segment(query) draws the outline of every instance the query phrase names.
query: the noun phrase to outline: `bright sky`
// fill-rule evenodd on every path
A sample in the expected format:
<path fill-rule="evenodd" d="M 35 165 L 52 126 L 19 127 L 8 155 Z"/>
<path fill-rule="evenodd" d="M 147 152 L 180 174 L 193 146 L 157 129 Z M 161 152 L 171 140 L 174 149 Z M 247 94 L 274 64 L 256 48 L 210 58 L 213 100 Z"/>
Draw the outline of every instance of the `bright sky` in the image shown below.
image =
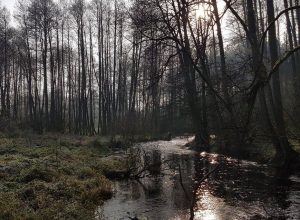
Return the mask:
<path fill-rule="evenodd" d="M 17 0 L 0 0 L 0 5 L 1 7 L 5 6 L 10 12 L 11 16 L 14 14 L 15 4 L 19 1 Z M 222 21 L 223 31 L 225 32 L 224 36 L 229 36 L 229 33 L 227 33 L 231 31 L 226 30 L 226 21 L 225 23 L 223 18 Z M 225 6 L 223 1 L 221 0 L 217 0 L 218 6 L 219 4 L 219 10 L 221 14 L 222 10 L 224 7 Z M 16 24 L 13 17 L 11 17 L 11 25 L 16 26 Z M 201 10 L 197 12 L 201 14 L 202 12 L 202 10 Z M 91 0 L 85 0 L 88 2 Z M 225 45 L 226 43 L 226 38 L 225 40 Z M 53 0 L 56 1 L 60 1 L 58 0 Z"/>
<path fill-rule="evenodd" d="M 3 6 L 4 6 L 12 13 L 14 6 L 17 1 L 18 0 L 0 0 L 0 5 Z"/>
<path fill-rule="evenodd" d="M 15 26 L 17 24 L 14 22 L 14 18 L 12 17 L 14 12 L 13 13 L 15 6 L 15 5 L 17 1 L 18 0 L 0 0 L 0 7 L 1 7 L 5 6 L 8 10 L 10 12 L 11 18 L 11 25 Z"/>

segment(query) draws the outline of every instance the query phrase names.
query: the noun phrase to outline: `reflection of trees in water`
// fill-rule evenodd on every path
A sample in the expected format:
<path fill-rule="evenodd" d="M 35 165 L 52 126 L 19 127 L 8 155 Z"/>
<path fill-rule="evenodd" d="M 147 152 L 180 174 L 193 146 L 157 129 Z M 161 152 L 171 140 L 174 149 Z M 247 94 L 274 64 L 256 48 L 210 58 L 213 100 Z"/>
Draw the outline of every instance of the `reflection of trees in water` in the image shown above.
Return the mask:
<path fill-rule="evenodd" d="M 271 176 L 265 176 L 263 183 L 269 187 L 265 187 L 267 190 L 267 196 L 263 197 L 264 201 L 267 205 L 264 207 L 268 215 L 272 217 L 278 217 L 283 216 L 285 215 L 283 210 L 284 210 L 290 207 L 291 203 L 291 201 L 289 201 L 289 194 L 291 190 L 292 182 L 290 179 L 291 174 L 291 170 L 281 169 L 273 169 L 272 172 Z M 298 219 L 297 217 L 295 218 L 291 218 L 294 219 Z M 299 210 L 295 212 L 299 213 Z"/>
<path fill-rule="evenodd" d="M 283 216 L 281 211 L 289 206 L 287 200 L 290 184 L 289 176 L 285 172 L 281 173 L 273 169 L 272 175 L 265 175 L 271 168 L 261 167 L 236 160 L 228 160 L 228 158 L 218 155 L 206 154 L 208 155 L 200 155 L 163 154 L 159 148 L 151 151 L 145 152 L 142 156 L 142 165 L 148 174 L 138 182 L 139 186 L 133 186 L 131 193 L 133 197 L 138 198 L 142 195 L 147 199 L 158 198 L 165 202 L 166 207 L 172 206 L 177 210 L 190 210 L 191 220 L 194 216 L 194 211 L 205 210 L 202 201 L 208 195 L 214 198 L 223 198 L 225 204 L 232 207 L 240 207 L 246 210 L 250 204 L 261 204 L 261 215 L 270 216 Z M 213 172 L 217 165 L 215 163 L 219 164 L 218 172 Z"/>
<path fill-rule="evenodd" d="M 198 200 L 200 200 L 203 194 L 203 193 L 207 192 L 208 188 L 206 187 L 209 185 L 205 181 L 212 176 L 213 176 L 219 167 L 219 165 L 212 165 L 209 160 L 201 158 L 195 155 L 194 160 L 194 171 L 195 171 L 193 179 L 193 188 L 192 195 L 190 201 L 190 219 L 194 219 L 195 210 L 199 210 L 203 207 L 198 207 L 199 205 Z"/>
<path fill-rule="evenodd" d="M 150 186 L 147 187 L 147 194 L 152 196 L 160 193 L 168 196 L 167 187 L 171 187 L 170 196 L 170 200 L 176 209 L 181 210 L 190 209 L 191 220 L 194 216 L 194 211 L 204 209 L 199 201 L 208 193 L 214 197 L 219 198 L 223 198 L 226 204 L 234 207 L 243 204 L 246 210 L 248 204 L 257 202 L 261 203 L 268 216 L 283 216 L 280 210 L 285 209 L 289 206 L 287 199 L 290 183 L 288 176 L 278 172 L 274 173 L 270 176 L 265 174 L 264 168 L 252 165 L 242 165 L 240 161 L 228 162 L 225 157 L 217 156 L 214 158 L 209 154 L 203 157 L 197 156 L 173 154 L 167 155 L 164 162 L 160 151 L 156 150 L 149 153 L 145 159 L 148 163 L 154 165 L 152 170 L 148 172 L 152 175 L 164 174 L 162 170 L 169 170 L 169 173 L 173 173 L 172 178 L 172 186 L 165 186 L 166 178 L 171 178 L 166 176 L 152 180 Z M 217 165 L 211 162 L 216 160 L 220 165 L 217 167 L 221 167 L 218 172 L 213 172 Z"/>
<path fill-rule="evenodd" d="M 173 172 L 177 174 L 173 176 L 173 181 L 174 186 L 171 194 L 174 207 L 175 207 L 180 210 L 185 210 L 189 208 L 190 206 L 190 196 L 192 193 L 192 189 L 193 181 L 192 179 L 193 169 L 191 169 L 193 161 L 191 160 L 191 156 L 189 155 L 170 155 L 169 158 L 170 162 L 169 164 L 173 171 Z M 179 168 L 180 166 L 180 171 L 178 170 Z M 183 185 L 184 187 L 181 186 Z"/>
<path fill-rule="evenodd" d="M 278 218 L 283 217 L 283 210 L 289 207 L 288 197 L 290 190 L 291 181 L 289 179 L 290 173 L 280 170 L 276 170 L 269 167 L 260 167 L 256 165 L 245 165 L 244 162 L 238 161 L 228 163 L 225 157 L 219 157 L 218 162 L 221 167 L 219 171 L 211 174 L 208 182 L 200 184 L 196 182 L 202 178 L 204 174 L 210 171 L 214 165 L 209 164 L 210 158 L 195 158 L 194 166 L 195 168 L 194 196 L 197 192 L 196 200 L 200 199 L 204 192 L 208 192 L 213 196 L 217 198 L 223 198 L 226 204 L 233 207 L 242 207 L 246 210 L 249 206 L 249 204 L 261 204 L 259 208 L 263 211 L 259 214 L 274 218 Z M 194 207 L 194 209 L 201 209 L 201 207 Z"/>
<path fill-rule="evenodd" d="M 163 186 L 163 180 L 162 178 L 158 176 L 161 172 L 162 161 L 161 152 L 158 150 L 152 150 L 154 151 L 146 152 L 142 154 L 143 168 L 140 169 L 145 173 L 149 174 L 146 178 L 142 178 L 141 180 L 137 179 L 137 182 L 140 186 L 144 193 L 146 199 L 152 198 L 164 192 L 162 192 Z M 150 174 L 151 178 L 148 178 Z"/>
<path fill-rule="evenodd" d="M 192 177 L 194 172 L 193 165 L 193 160 L 191 159 L 191 155 L 185 155 L 169 154 L 162 156 L 161 151 L 154 150 L 149 153 L 143 155 L 144 167 L 153 168 L 148 170 L 150 175 L 137 181 L 142 189 L 146 199 L 159 197 L 165 201 L 167 207 L 174 207 L 178 210 L 183 210 L 189 209 L 190 205 L 190 197 L 192 193 L 193 185 L 193 181 Z M 178 167 L 181 167 L 181 173 L 184 185 L 187 190 L 185 191 L 182 190 L 178 169 Z M 189 198 L 186 194 L 190 194 Z"/>
<path fill-rule="evenodd" d="M 138 199 L 141 197 L 141 191 L 138 185 L 139 185 L 138 182 L 132 181 L 131 188 L 131 199 L 137 200 Z"/>
<path fill-rule="evenodd" d="M 121 202 L 136 201 L 128 205 L 130 211 L 134 213 L 138 209 L 137 214 L 144 214 L 152 219 L 159 215 L 159 219 L 169 219 L 179 214 L 184 219 L 188 219 L 189 212 L 192 220 L 195 212 L 195 217 L 204 216 L 208 213 L 212 216 L 218 216 L 222 219 L 230 219 L 231 215 L 237 214 L 232 212 L 232 208 L 236 208 L 238 213 L 247 217 L 256 214 L 258 219 L 266 216 L 274 219 L 284 214 L 280 210 L 289 206 L 288 200 L 288 196 L 291 186 L 289 176 L 281 174 L 275 170 L 270 173 L 270 168 L 253 165 L 221 156 L 208 154 L 204 156 L 195 155 L 173 154 L 166 154 L 158 149 L 142 154 L 141 166 L 151 168 L 144 177 L 135 181 L 129 181 L 120 188 L 120 191 L 126 192 Z M 218 165 L 218 170 L 213 171 Z M 220 165 L 213 164 L 215 162 Z"/>
<path fill-rule="evenodd" d="M 161 151 L 157 150 L 153 150 L 153 151 L 144 154 L 144 167 L 148 167 L 147 171 L 151 174 L 149 175 L 159 175 L 161 171 L 162 162 Z"/>

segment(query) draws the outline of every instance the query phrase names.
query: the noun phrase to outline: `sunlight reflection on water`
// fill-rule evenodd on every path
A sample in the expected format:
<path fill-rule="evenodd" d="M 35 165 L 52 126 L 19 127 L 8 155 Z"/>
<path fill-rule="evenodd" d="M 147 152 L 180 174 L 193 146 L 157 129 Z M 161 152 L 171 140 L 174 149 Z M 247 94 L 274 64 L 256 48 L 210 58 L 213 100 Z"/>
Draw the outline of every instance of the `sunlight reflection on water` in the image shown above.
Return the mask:
<path fill-rule="evenodd" d="M 150 157 L 163 160 L 169 160 L 169 164 L 162 164 L 160 173 L 156 176 L 144 178 L 138 181 L 114 181 L 115 196 L 98 209 L 98 219 L 104 220 L 131 219 L 138 216 L 138 219 L 165 220 L 181 220 L 190 219 L 191 210 L 193 210 L 195 220 L 218 220 L 263 219 L 270 217 L 268 212 L 276 216 L 287 215 L 285 219 L 300 219 L 298 212 L 300 196 L 298 184 L 299 177 L 292 177 L 282 182 L 276 179 L 276 174 L 266 166 L 260 166 L 256 163 L 204 152 L 197 153 L 182 146 L 193 138 L 179 138 L 168 141 L 148 142 L 138 146 L 149 152 Z M 200 181 L 204 175 L 219 165 L 220 163 L 220 169 L 203 182 Z M 195 198 L 195 205 L 191 207 L 193 195 Z M 180 185 L 180 173 L 182 176 L 183 183 Z M 180 164 L 181 171 L 177 168 Z"/>
<path fill-rule="evenodd" d="M 211 195 L 209 191 L 205 190 L 197 190 L 200 191 L 196 194 L 200 195 L 198 197 L 199 201 L 197 203 L 197 209 L 194 214 L 195 214 L 195 219 L 208 220 L 221 220 L 221 218 L 220 218 L 217 210 L 224 204 L 223 200 L 215 197 Z"/>

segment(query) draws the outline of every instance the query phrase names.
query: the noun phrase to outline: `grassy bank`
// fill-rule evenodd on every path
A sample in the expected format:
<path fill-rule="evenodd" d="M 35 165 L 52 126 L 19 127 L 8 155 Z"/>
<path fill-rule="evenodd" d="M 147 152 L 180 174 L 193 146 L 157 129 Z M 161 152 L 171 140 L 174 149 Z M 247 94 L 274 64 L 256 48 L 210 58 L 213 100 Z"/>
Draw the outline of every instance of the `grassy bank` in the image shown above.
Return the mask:
<path fill-rule="evenodd" d="M 117 158 L 107 158 L 106 155 L 110 154 L 112 148 L 112 144 L 121 144 L 121 142 L 107 138 L 90 137 L 63 136 L 52 134 L 42 136 L 34 135 L 23 137 L 7 137 L 1 134 L 0 141 L 0 219 L 91 219 L 94 217 L 95 208 L 105 200 L 112 196 L 112 190 L 111 183 L 107 177 L 110 174 L 123 169 L 124 165 L 122 160 Z"/>

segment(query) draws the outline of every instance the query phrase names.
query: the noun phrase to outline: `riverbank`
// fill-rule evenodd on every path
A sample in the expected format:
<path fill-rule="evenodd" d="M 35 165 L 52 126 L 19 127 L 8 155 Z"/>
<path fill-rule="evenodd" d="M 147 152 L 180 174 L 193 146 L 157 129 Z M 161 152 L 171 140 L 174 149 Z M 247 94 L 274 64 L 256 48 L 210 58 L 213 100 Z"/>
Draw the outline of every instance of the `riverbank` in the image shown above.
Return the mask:
<path fill-rule="evenodd" d="M 93 219 L 95 208 L 113 195 L 111 181 L 107 178 L 110 174 L 125 168 L 123 162 L 116 157 L 106 157 L 113 152 L 113 148 L 120 148 L 123 143 L 120 141 L 106 137 L 80 137 L 69 135 L 48 134 L 44 135 L 29 135 L 21 137 L 8 137 L 1 134 L 0 141 L 0 219 Z"/>
<path fill-rule="evenodd" d="M 96 208 L 113 195 L 113 189 L 111 180 L 117 178 L 126 178 L 130 168 L 128 162 L 124 156 L 111 156 L 115 154 L 123 155 L 124 150 L 135 142 L 147 142 L 159 139 L 169 139 L 168 134 L 161 137 L 147 136 L 135 136 L 131 138 L 123 138 L 119 136 L 113 137 L 83 136 L 52 134 L 48 133 L 43 135 L 30 134 L 9 136 L 0 133 L 0 219 L 94 219 Z M 259 147 L 245 148 L 246 156 L 261 162 L 267 161 L 275 154 L 272 145 L 260 143 Z M 176 148 L 176 143 L 170 142 L 162 142 L 172 148 Z M 211 149 L 216 152 L 221 149 Z M 295 142 L 294 147 L 299 145 Z M 185 144 L 180 142 L 180 146 Z"/>
<path fill-rule="evenodd" d="M 269 163 L 274 159 L 276 152 L 274 146 L 272 142 L 266 138 L 258 138 L 250 144 L 245 144 L 239 147 L 233 144 L 230 144 L 230 141 L 222 140 L 215 137 L 211 139 L 210 146 L 210 152 L 224 155 L 232 157 L 238 159 L 251 161 L 256 162 L 260 164 L 264 164 Z M 290 137 L 289 142 L 291 146 L 294 151 L 300 153 L 300 140 L 294 137 Z M 185 145 L 190 149 L 197 151 L 199 147 L 194 140 Z"/>

